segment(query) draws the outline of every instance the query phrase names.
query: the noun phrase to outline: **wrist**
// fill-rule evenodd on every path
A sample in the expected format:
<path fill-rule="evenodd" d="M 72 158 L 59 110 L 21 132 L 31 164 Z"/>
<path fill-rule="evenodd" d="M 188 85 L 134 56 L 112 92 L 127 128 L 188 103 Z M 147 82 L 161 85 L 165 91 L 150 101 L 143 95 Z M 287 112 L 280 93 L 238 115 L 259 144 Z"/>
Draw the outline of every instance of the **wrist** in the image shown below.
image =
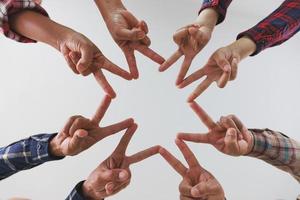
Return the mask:
<path fill-rule="evenodd" d="M 62 152 L 60 148 L 60 144 L 58 140 L 58 135 L 56 135 L 56 136 L 52 138 L 49 144 L 49 151 L 50 155 L 57 157 L 61 157 L 65 156 Z"/>
<path fill-rule="evenodd" d="M 246 37 L 243 37 L 230 44 L 229 47 L 230 48 L 239 55 L 241 60 L 249 56 L 255 52 L 256 50 L 256 44 L 250 38 Z"/>
<path fill-rule="evenodd" d="M 215 9 L 213 8 L 207 8 L 201 12 L 197 18 L 195 23 L 199 25 L 200 26 L 205 26 L 212 29 L 213 30 L 216 25 L 216 24 L 218 20 L 219 15 Z"/>
<path fill-rule="evenodd" d="M 244 154 L 246 155 L 250 154 L 252 152 L 254 145 L 254 137 L 251 131 L 247 130 L 248 138 L 249 138 L 248 141 L 248 149 L 246 153 Z"/>
<path fill-rule="evenodd" d="M 100 12 L 103 17 L 104 20 L 106 21 L 113 13 L 118 12 L 122 10 L 126 10 L 126 9 L 121 0 L 94 0 Z"/>
<path fill-rule="evenodd" d="M 93 194 L 93 190 L 91 186 L 89 184 L 87 180 L 85 181 L 84 181 L 83 185 L 82 183 L 81 193 L 84 198 L 84 199 L 89 200 L 100 200 L 98 199 L 102 200 L 105 198 L 103 197 L 98 197 L 100 196 L 94 197 Z"/>

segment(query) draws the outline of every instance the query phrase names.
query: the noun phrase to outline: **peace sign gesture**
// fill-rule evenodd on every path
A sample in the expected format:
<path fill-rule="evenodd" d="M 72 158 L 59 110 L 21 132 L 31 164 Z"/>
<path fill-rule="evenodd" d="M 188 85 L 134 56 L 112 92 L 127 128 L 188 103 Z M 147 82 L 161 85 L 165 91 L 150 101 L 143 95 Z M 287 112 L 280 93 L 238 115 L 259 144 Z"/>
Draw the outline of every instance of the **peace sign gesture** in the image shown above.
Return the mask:
<path fill-rule="evenodd" d="M 128 119 L 118 123 L 105 127 L 99 127 L 99 123 L 100 123 L 111 102 L 111 98 L 109 96 L 105 96 L 103 100 L 92 119 L 88 119 L 81 116 L 74 116 L 69 119 L 65 125 L 62 131 L 53 138 L 50 143 L 50 151 L 52 155 L 59 156 L 72 156 L 76 155 L 89 148 L 96 143 L 104 138 L 119 132 L 130 127 L 134 123 L 133 119 Z"/>
<path fill-rule="evenodd" d="M 215 123 L 211 118 L 195 101 L 189 104 L 191 107 L 201 120 L 205 124 L 209 130 L 208 133 L 202 134 L 183 133 L 179 133 L 177 137 L 179 139 L 200 143 L 205 143 L 213 145 L 217 149 L 221 152 L 230 155 L 235 156 L 239 156 L 247 154 L 250 152 L 253 146 L 253 136 L 243 124 L 236 116 L 232 115 L 225 117 L 221 117 L 219 122 Z"/>
<path fill-rule="evenodd" d="M 180 200 L 199 200 L 203 199 L 208 200 L 225 200 L 223 188 L 215 177 L 201 166 L 193 153 L 185 143 L 177 138 L 176 144 L 182 153 L 189 166 L 188 168 L 185 166 L 169 152 L 165 149 L 161 148 L 159 152 L 166 161 L 181 175 L 183 179 L 179 186 L 180 196 Z"/>
<path fill-rule="evenodd" d="M 137 129 L 137 125 L 133 124 L 126 132 L 122 138 L 121 138 L 120 142 L 112 154 L 95 169 L 89 176 L 87 180 L 83 183 L 82 189 L 84 196 L 88 199 L 103 199 L 109 196 L 113 195 L 117 193 L 129 185 L 131 178 L 130 165 L 141 161 L 158 153 L 161 146 L 155 146 L 147 149 L 143 151 L 137 153 L 131 156 L 126 156 L 126 150 L 133 135 Z"/>

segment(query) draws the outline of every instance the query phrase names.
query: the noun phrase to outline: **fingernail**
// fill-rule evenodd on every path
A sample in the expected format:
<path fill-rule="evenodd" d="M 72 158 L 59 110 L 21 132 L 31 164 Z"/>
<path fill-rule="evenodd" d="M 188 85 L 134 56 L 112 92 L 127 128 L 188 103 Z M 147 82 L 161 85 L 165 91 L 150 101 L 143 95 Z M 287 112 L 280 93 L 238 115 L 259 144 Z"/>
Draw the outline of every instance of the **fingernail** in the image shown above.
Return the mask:
<path fill-rule="evenodd" d="M 128 176 L 127 172 L 123 171 L 119 173 L 119 179 L 122 180 L 126 180 Z"/>
<path fill-rule="evenodd" d="M 224 68 L 226 72 L 229 72 L 231 68 L 230 65 L 225 65 Z"/>
<path fill-rule="evenodd" d="M 200 192 L 195 188 L 192 188 L 191 191 L 191 193 L 193 197 L 197 197 L 200 196 Z"/>

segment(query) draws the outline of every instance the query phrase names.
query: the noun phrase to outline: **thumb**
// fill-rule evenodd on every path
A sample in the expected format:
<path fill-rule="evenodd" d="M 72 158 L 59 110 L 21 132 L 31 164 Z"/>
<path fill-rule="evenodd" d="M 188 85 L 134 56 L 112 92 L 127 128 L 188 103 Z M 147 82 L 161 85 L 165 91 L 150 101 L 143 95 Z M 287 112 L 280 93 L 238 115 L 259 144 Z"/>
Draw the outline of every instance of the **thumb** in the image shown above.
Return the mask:
<path fill-rule="evenodd" d="M 80 48 L 81 57 L 78 62 L 76 67 L 78 71 L 82 74 L 83 73 L 91 67 L 93 59 L 93 50 L 91 46 L 89 45 L 85 45 Z"/>
<path fill-rule="evenodd" d="M 146 37 L 146 36 L 145 32 L 140 29 L 136 28 L 134 28 L 130 30 L 128 29 L 119 29 L 116 33 L 116 37 L 120 40 L 124 40 L 137 41 L 142 39 Z"/>
<path fill-rule="evenodd" d="M 239 155 L 239 148 L 237 140 L 237 131 L 233 128 L 229 128 L 226 133 L 224 140 L 225 143 L 226 153 L 230 155 Z"/>

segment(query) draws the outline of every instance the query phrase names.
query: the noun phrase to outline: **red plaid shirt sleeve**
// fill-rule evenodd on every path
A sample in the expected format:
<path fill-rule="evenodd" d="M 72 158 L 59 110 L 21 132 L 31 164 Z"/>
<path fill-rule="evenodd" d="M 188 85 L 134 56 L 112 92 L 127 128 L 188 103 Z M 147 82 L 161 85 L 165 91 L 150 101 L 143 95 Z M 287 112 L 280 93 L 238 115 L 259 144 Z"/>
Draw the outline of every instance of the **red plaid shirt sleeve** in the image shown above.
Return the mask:
<path fill-rule="evenodd" d="M 1 32 L 7 37 L 16 41 L 25 43 L 36 42 L 36 41 L 30 39 L 17 33 L 12 30 L 9 23 L 10 17 L 12 15 L 22 10 L 32 10 L 37 12 L 43 15 L 48 17 L 47 13 L 42 7 L 31 0 L 0 0 L 0 32 Z"/>
<path fill-rule="evenodd" d="M 285 0 L 281 5 L 281 6 L 251 29 L 248 30 L 239 34 L 237 38 L 242 38 L 240 37 L 246 36 L 252 39 L 256 44 L 257 48 L 253 55 L 257 54 L 266 48 L 275 46 L 280 44 L 286 41 L 290 38 L 300 30 L 300 0 Z"/>
<path fill-rule="evenodd" d="M 199 12 L 199 13 L 203 10 L 207 8 L 213 8 L 219 13 L 219 17 L 217 23 L 218 24 L 223 22 L 226 16 L 227 10 L 232 1 L 233 0 L 204 0 L 201 8 Z"/>
<path fill-rule="evenodd" d="M 254 144 L 253 148 L 251 152 L 248 156 L 254 157 L 262 160 L 284 171 L 290 173 L 300 184 L 300 143 L 294 140 L 279 132 L 274 131 L 267 129 L 259 130 L 261 129 L 248 129 L 253 135 L 254 140 Z"/>

